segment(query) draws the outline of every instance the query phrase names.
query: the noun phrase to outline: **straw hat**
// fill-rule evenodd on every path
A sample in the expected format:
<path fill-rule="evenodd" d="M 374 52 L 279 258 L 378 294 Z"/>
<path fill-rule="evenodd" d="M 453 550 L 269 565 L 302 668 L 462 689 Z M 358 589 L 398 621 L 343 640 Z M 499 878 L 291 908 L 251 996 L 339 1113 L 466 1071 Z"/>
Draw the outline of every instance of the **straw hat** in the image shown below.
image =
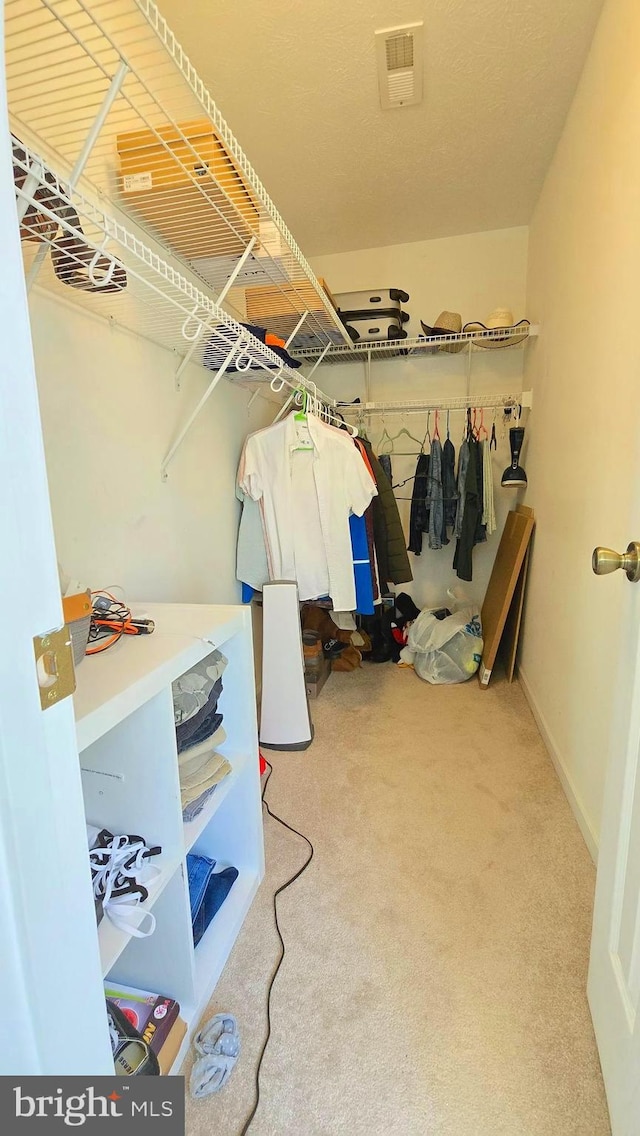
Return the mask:
<path fill-rule="evenodd" d="M 530 321 L 524 319 L 515 324 L 511 310 L 499 308 L 494 310 L 488 318 L 485 324 L 478 322 L 472 322 L 464 325 L 463 332 L 485 332 L 491 330 L 501 333 L 499 337 L 486 337 L 476 341 L 477 345 L 483 347 L 491 349 L 512 346 L 527 338 Z"/>
<path fill-rule="evenodd" d="M 438 317 L 434 326 L 427 325 L 423 321 L 419 321 L 426 337 L 434 337 L 452 334 L 459 334 L 462 329 L 462 325 L 461 314 L 447 311 L 442 311 Z M 457 353 L 463 348 L 463 343 L 455 343 L 444 344 L 436 349 L 448 353 Z"/>

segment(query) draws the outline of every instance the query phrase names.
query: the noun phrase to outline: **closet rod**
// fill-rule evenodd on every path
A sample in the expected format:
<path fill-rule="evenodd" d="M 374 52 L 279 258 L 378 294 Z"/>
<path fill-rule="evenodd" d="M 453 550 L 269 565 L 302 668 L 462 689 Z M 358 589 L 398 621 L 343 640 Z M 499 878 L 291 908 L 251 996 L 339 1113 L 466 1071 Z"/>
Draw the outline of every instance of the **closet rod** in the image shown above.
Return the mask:
<path fill-rule="evenodd" d="M 469 407 L 489 409 L 520 406 L 529 410 L 532 406 L 532 390 L 500 395 L 471 395 L 453 398 L 447 398 L 431 401 L 426 400 L 352 403 L 336 402 L 337 408 L 344 414 L 360 413 L 373 414 L 400 414 L 423 413 L 429 411 L 465 410 Z"/>

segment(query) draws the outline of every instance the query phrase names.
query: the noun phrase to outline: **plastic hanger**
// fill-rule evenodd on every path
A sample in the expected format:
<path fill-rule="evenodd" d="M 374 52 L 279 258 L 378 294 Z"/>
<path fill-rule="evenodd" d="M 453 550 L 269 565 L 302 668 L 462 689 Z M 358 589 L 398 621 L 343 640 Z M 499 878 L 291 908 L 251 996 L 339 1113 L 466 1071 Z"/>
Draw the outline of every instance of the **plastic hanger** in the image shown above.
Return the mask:
<path fill-rule="evenodd" d="M 415 443 L 419 446 L 421 445 L 420 440 L 413 436 L 406 427 L 402 427 L 396 435 L 392 437 L 392 442 L 395 443 L 400 437 L 405 436 Z M 395 452 L 392 449 L 391 453 Z"/>
<path fill-rule="evenodd" d="M 450 409 L 447 410 L 446 427 L 447 432 L 446 435 L 447 442 L 450 440 Z"/>
<path fill-rule="evenodd" d="M 480 407 L 480 420 L 477 432 L 478 441 L 484 436 L 483 440 L 488 440 L 489 435 L 484 422 L 484 407 Z"/>
<path fill-rule="evenodd" d="M 308 409 L 310 397 L 306 389 L 300 387 L 296 394 L 296 398 L 300 397 L 301 401 L 301 409 L 295 412 L 293 416 L 295 422 L 307 427 L 308 432 Z M 298 438 L 299 444 L 293 448 L 293 452 L 304 451 L 310 451 L 314 449 L 313 441 L 310 435 L 306 438 L 298 433 Z"/>
<path fill-rule="evenodd" d="M 296 421 L 306 421 L 307 417 L 308 395 L 306 389 L 300 388 L 298 392 L 301 398 L 301 409 L 295 412 L 294 416 Z"/>
<path fill-rule="evenodd" d="M 433 438 L 434 440 L 441 441 L 439 429 L 439 411 L 436 407 L 435 414 L 435 426 Z"/>
<path fill-rule="evenodd" d="M 377 449 L 379 454 L 389 454 L 393 452 L 393 440 L 389 434 L 387 429 L 385 420 L 383 414 L 382 419 L 382 432 Z M 383 448 L 389 445 L 390 449 Z"/>
<path fill-rule="evenodd" d="M 424 454 L 425 450 L 424 449 L 427 438 L 431 446 L 430 421 L 430 416 L 431 412 L 430 409 L 427 413 L 427 417 L 425 434 L 422 440 L 420 454 Z"/>
<path fill-rule="evenodd" d="M 492 425 L 490 441 L 489 445 L 490 451 L 493 447 L 493 449 L 497 450 L 496 423 L 496 410 L 494 409 Z"/>

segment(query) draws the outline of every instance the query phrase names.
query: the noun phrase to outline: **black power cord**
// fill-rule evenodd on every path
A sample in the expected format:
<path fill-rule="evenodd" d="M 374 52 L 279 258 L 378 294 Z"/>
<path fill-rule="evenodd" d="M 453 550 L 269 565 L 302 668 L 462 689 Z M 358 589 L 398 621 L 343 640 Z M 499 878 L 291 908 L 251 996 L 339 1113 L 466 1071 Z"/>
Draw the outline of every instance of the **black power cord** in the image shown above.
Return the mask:
<path fill-rule="evenodd" d="M 275 892 L 273 898 L 274 921 L 281 947 L 279 957 L 270 978 L 267 991 L 267 1032 L 261 1050 L 256 1069 L 255 1080 L 255 1100 L 252 1110 L 241 1131 L 240 1136 L 246 1136 L 258 1109 L 260 1101 L 260 1076 L 262 1064 L 271 1034 L 271 998 L 273 986 L 285 956 L 286 949 L 280 928 L 278 919 L 277 900 L 281 893 L 290 887 L 306 870 L 314 856 L 314 846 L 308 838 L 272 811 L 266 799 L 266 790 L 273 771 L 272 765 L 264 759 L 269 771 L 264 783 L 262 791 L 262 802 L 269 816 L 285 828 L 305 841 L 310 851 L 303 865 L 284 883 Z"/>

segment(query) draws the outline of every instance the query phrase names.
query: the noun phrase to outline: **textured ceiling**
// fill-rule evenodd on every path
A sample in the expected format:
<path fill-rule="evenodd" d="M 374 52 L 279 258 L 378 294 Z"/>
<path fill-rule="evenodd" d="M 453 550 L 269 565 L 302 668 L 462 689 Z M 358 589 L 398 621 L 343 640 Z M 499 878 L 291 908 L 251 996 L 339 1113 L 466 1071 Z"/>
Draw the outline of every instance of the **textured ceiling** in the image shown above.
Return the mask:
<path fill-rule="evenodd" d="M 528 223 L 563 124 L 602 6 L 602 0 L 405 0 L 320 0 L 316 3 L 282 0 L 158 0 L 161 10 L 206 83 L 304 252 L 313 255 L 493 229 Z M 373 30 L 424 19 L 425 53 L 424 102 L 419 106 L 382 111 L 379 104 Z"/>

